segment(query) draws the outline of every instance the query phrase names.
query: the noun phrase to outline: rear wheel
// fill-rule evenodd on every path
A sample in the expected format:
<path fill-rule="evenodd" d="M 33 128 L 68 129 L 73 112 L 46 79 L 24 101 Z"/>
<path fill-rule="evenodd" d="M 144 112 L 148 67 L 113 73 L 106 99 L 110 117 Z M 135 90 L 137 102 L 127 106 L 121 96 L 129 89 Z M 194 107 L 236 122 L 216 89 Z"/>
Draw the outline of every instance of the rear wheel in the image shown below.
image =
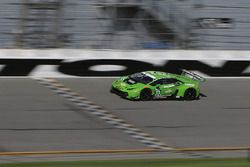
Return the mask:
<path fill-rule="evenodd" d="M 140 100 L 146 101 L 147 100 L 151 100 L 152 98 L 152 91 L 149 89 L 143 89 L 140 94 Z"/>
<path fill-rule="evenodd" d="M 192 88 L 190 88 L 186 90 L 184 95 L 184 99 L 187 100 L 194 100 L 196 97 L 196 90 Z"/>

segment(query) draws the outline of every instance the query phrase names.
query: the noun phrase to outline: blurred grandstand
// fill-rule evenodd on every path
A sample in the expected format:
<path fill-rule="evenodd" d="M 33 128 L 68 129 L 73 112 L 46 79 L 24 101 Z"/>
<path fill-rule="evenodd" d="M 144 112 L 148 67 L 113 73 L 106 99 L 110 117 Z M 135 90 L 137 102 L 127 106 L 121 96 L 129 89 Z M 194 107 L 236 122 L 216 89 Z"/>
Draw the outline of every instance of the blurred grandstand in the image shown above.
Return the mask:
<path fill-rule="evenodd" d="M 0 0 L 0 48 L 80 48 L 103 49 L 236 49 L 249 50 L 250 46 L 250 0 L 145 0 Z"/>

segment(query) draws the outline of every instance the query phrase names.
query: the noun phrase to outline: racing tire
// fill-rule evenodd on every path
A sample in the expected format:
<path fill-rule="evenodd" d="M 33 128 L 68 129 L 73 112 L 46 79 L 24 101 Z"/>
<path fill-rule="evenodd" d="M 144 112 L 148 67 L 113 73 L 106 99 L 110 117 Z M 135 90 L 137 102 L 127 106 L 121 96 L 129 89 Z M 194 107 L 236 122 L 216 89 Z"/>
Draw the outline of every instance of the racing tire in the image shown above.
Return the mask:
<path fill-rule="evenodd" d="M 112 87 L 110 89 L 110 93 L 114 93 L 114 91 Z"/>
<path fill-rule="evenodd" d="M 152 91 L 149 89 L 143 89 L 140 93 L 140 100 L 145 101 L 151 100 L 152 98 Z"/>
<path fill-rule="evenodd" d="M 190 88 L 186 90 L 184 94 L 184 99 L 187 100 L 192 100 L 196 99 L 196 90 L 192 88 Z"/>

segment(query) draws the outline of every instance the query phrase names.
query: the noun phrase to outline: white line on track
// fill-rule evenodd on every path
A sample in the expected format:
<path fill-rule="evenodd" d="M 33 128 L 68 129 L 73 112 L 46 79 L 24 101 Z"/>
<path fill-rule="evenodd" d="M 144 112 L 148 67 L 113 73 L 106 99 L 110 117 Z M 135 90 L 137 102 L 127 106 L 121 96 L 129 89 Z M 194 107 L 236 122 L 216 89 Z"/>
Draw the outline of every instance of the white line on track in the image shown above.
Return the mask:
<path fill-rule="evenodd" d="M 82 96 L 58 82 L 57 80 L 49 78 L 33 78 L 42 84 L 49 88 L 56 93 L 70 101 L 84 111 L 96 116 L 97 117 L 102 120 L 116 128 L 121 130 L 135 139 L 140 142 L 151 148 L 159 150 L 170 151 L 175 149 L 173 148 L 168 146 L 164 143 L 162 142 L 158 139 L 144 132 L 133 125 L 124 120 L 120 118 L 119 118 L 111 112 L 101 107 L 90 101 L 86 98 Z"/>

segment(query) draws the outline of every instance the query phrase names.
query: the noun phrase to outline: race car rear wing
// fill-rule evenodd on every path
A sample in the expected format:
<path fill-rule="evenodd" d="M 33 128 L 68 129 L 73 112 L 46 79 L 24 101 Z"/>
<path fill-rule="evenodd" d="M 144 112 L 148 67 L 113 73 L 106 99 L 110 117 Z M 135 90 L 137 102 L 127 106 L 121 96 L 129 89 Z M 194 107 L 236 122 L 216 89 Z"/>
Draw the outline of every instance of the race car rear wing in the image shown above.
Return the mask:
<path fill-rule="evenodd" d="M 181 75 L 186 76 L 194 80 L 196 80 L 200 82 L 205 82 L 206 80 L 206 79 L 199 75 L 193 72 L 183 69 Z"/>

